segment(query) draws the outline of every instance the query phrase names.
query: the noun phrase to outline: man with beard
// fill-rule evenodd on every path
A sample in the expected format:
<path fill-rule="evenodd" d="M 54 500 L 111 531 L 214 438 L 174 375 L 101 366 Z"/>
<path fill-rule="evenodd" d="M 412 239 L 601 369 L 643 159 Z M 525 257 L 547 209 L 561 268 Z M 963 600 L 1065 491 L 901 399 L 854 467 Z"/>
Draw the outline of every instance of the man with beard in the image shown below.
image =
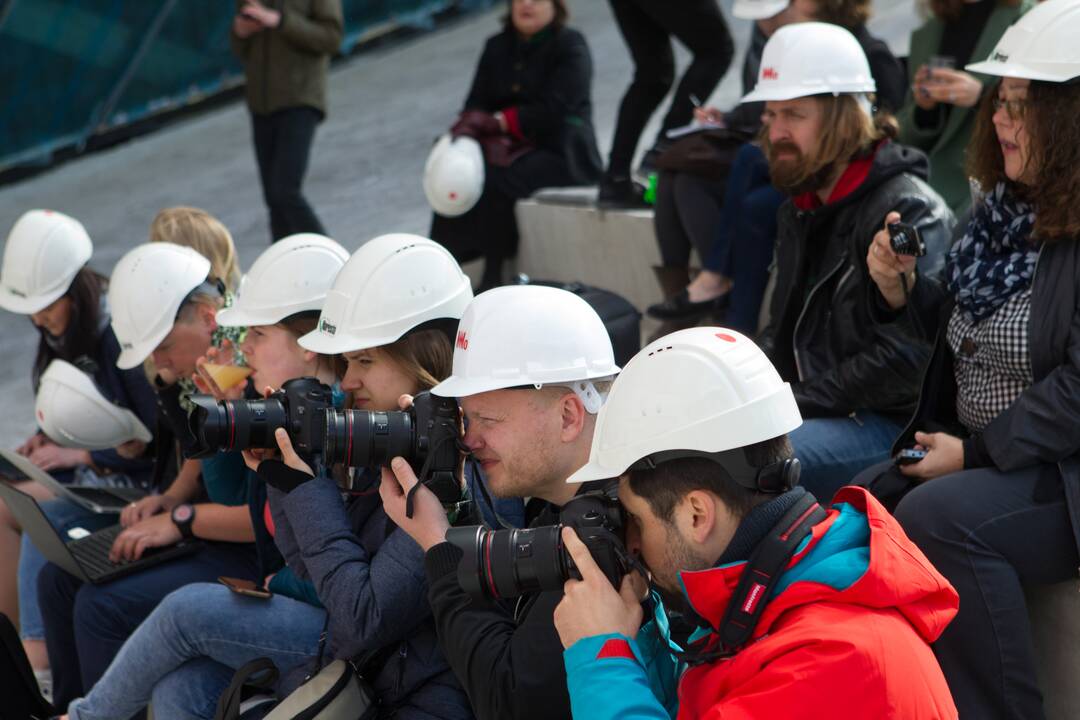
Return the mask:
<path fill-rule="evenodd" d="M 643 628 L 642 591 L 631 570 L 617 591 L 572 529 L 562 529 L 562 539 L 582 579 L 568 581 L 554 619 L 562 642 L 573 716 L 582 720 L 626 718 L 665 720 L 676 715 L 680 720 L 754 718 L 890 720 L 957 718 L 957 713 L 943 675 L 930 647 L 958 611 L 958 596 L 879 503 L 864 488 L 844 487 L 826 510 L 798 486 L 798 461 L 792 458 L 786 435 L 802 422 L 792 391 L 752 341 L 730 329 L 699 327 L 664 336 L 633 357 L 616 380 L 597 421 L 588 464 L 569 478 L 574 483 L 619 476 L 619 500 L 627 515 L 626 547 L 641 557 L 665 598 L 677 600 L 699 624 L 687 653 L 672 652 L 664 636 L 664 612 L 654 596 L 646 598 L 651 617 Z"/>
<path fill-rule="evenodd" d="M 803 468 L 802 485 L 815 496 L 826 499 L 864 467 L 887 459 L 890 446 L 915 405 L 919 380 L 929 356 L 929 341 L 913 343 L 897 323 L 877 323 L 865 259 L 873 237 L 886 223 L 899 221 L 917 227 L 928 252 L 918 260 L 919 282 L 939 282 L 955 219 L 944 202 L 926 183 L 929 162 L 921 152 L 895 143 L 896 125 L 892 116 L 872 110 L 874 84 L 865 54 L 853 35 L 838 25 L 805 22 L 780 28 L 764 48 L 758 83 L 744 101 L 765 101 L 763 140 L 773 184 L 789 196 L 777 213 L 776 283 L 761 344 L 783 378 L 790 383 L 805 423 L 789 437 Z"/>

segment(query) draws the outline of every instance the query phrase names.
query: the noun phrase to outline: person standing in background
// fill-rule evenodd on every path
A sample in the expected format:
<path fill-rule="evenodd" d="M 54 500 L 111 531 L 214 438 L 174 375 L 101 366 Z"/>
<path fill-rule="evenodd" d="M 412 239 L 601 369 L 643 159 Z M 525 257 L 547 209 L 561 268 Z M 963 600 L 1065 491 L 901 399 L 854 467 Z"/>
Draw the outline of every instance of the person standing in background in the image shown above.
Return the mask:
<path fill-rule="evenodd" d="M 625 207 L 642 205 L 642 196 L 632 182 L 630 169 L 639 138 L 649 119 L 673 85 L 675 77 L 675 58 L 670 39 L 674 37 L 692 52 L 692 60 L 681 79 L 653 147 L 654 151 L 662 143 L 668 130 L 690 123 L 693 117 L 694 97 L 703 99 L 709 97 L 729 67 L 735 52 L 732 37 L 716 0 L 684 0 L 678 3 L 662 3 L 655 0 L 609 0 L 614 16 L 634 62 L 634 79 L 621 100 L 607 171 L 600 184 L 598 204 L 603 207 Z M 647 153 L 644 163 L 648 165 L 651 159 Z"/>
<path fill-rule="evenodd" d="M 269 210 L 272 241 L 304 231 L 326 235 L 325 229 L 302 194 L 302 185 L 317 124 L 325 118 L 327 73 L 330 57 L 339 49 L 343 34 L 343 12 L 340 0 L 267 0 L 266 5 L 257 0 L 238 0 L 231 33 L 232 48 L 243 64 L 246 78 L 246 99 L 252 116 L 253 138 L 264 198 Z"/>

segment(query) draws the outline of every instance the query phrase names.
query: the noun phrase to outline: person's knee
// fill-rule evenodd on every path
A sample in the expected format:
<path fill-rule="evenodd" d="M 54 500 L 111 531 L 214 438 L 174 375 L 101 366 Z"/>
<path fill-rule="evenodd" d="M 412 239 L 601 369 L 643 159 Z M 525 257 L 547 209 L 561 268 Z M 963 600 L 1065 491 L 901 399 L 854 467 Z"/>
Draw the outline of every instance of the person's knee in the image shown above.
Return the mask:
<path fill-rule="evenodd" d="M 636 69 L 632 87 L 639 93 L 653 99 L 658 103 L 671 89 L 674 83 L 676 67 L 673 56 L 671 59 L 660 57 L 644 68 L 640 67 Z"/>
<path fill-rule="evenodd" d="M 955 526 L 955 509 L 942 495 L 942 487 L 933 485 L 940 480 L 930 480 L 916 487 L 903 498 L 897 506 L 894 515 L 911 540 L 924 550 L 939 539 L 947 535 L 950 529 Z"/>

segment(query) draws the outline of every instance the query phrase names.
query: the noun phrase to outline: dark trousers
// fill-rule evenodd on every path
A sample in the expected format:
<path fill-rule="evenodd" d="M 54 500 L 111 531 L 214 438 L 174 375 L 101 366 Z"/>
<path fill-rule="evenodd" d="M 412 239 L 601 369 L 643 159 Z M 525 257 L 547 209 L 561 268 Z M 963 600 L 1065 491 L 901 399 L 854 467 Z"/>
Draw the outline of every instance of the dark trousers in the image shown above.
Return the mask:
<path fill-rule="evenodd" d="M 281 110 L 268 115 L 252 115 L 253 138 L 264 198 L 269 211 L 272 237 L 273 242 L 293 234 L 305 232 L 326 234 L 325 229 L 302 194 L 302 184 L 306 171 L 315 130 L 322 117 L 321 113 L 311 107 L 298 107 Z"/>
<path fill-rule="evenodd" d="M 1037 682 L 1033 644 L 1023 586 L 1057 583 L 1076 576 L 1078 556 L 1057 466 L 1049 464 L 1006 473 L 991 468 L 953 473 L 918 485 L 900 501 L 895 514 L 905 531 L 960 594 L 960 612 L 933 647 L 952 692 L 961 718 L 1035 720 L 1044 717 L 1042 698 Z M 883 472 L 887 463 L 866 471 L 865 475 Z"/>
<path fill-rule="evenodd" d="M 694 57 L 679 83 L 670 108 L 664 120 L 658 140 L 662 139 L 666 130 L 689 123 L 693 115 L 693 105 L 689 95 L 696 95 L 703 103 L 713 91 L 731 63 L 734 47 L 728 27 L 716 0 L 608 0 L 634 64 L 634 77 L 621 102 L 608 168 L 609 176 L 627 177 L 640 135 L 651 116 L 674 83 L 675 61 L 671 40 L 672 36 L 689 49 Z"/>
<path fill-rule="evenodd" d="M 458 217 L 445 217 L 437 214 L 433 215 L 430 237 L 448 249 L 460 263 L 481 257 L 485 258 L 484 276 L 481 284 L 484 289 L 500 284 L 502 263 L 506 259 L 516 255 L 519 237 L 514 210 L 517 200 L 528 197 L 540 188 L 574 185 L 568 165 L 562 157 L 548 150 L 535 149 L 516 159 L 508 168 L 485 164 L 485 185 L 480 199 L 470 211 Z"/>
<path fill-rule="evenodd" d="M 654 225 L 663 265 L 667 267 L 686 267 L 689 262 L 691 251 L 696 250 L 702 261 L 709 257 L 718 230 L 726 184 L 724 181 L 706 178 L 682 172 L 661 171 L 658 179 L 654 212 Z"/>
<path fill-rule="evenodd" d="M 723 275 L 733 281 L 726 321 L 729 326 L 752 336 L 757 333 L 760 310 L 769 277 L 769 267 L 773 259 L 777 233 L 777 212 L 786 197 L 771 184 L 767 159 L 758 146 L 748 143 L 739 148 L 731 168 L 713 244 L 703 261 L 705 268 Z"/>
<path fill-rule="evenodd" d="M 128 637 L 167 594 L 193 582 L 215 582 L 220 575 L 254 579 L 257 571 L 253 546 L 248 544 L 215 543 L 190 556 L 161 564 L 103 585 L 86 585 L 54 564 L 47 564 L 38 575 L 39 604 L 44 618 L 46 646 L 52 671 L 54 705 L 62 713 L 72 700 L 85 695 L 103 674 Z"/>

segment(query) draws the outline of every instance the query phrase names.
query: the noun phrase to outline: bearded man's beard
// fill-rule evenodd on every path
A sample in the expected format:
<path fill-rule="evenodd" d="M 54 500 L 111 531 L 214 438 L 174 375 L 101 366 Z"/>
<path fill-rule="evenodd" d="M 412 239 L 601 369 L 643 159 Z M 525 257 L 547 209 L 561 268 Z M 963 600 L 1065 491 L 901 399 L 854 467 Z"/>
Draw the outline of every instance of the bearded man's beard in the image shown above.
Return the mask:
<path fill-rule="evenodd" d="M 828 185 L 834 175 L 835 163 L 831 162 L 819 167 L 814 167 L 812 162 L 795 144 L 787 142 L 771 143 L 766 140 L 765 149 L 769 166 L 771 181 L 774 187 L 790 196 L 796 196 L 815 191 Z"/>

